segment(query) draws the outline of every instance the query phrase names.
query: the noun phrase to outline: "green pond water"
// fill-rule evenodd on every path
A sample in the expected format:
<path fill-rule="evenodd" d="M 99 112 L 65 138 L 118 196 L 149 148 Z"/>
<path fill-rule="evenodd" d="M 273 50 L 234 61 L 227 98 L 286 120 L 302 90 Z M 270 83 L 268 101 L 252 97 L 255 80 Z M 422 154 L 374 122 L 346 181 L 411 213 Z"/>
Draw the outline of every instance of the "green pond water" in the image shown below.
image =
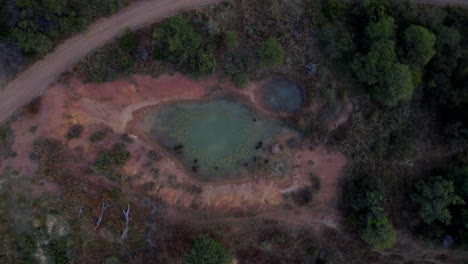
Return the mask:
<path fill-rule="evenodd" d="M 246 105 L 231 98 L 219 97 L 208 101 L 192 102 L 181 102 L 168 105 L 148 113 L 142 120 L 147 134 L 150 138 L 170 151 L 177 157 L 179 157 L 188 170 L 192 171 L 195 176 L 204 180 L 216 180 L 227 177 L 235 177 L 244 172 L 252 172 L 258 164 L 257 157 L 264 155 L 267 147 L 278 134 L 291 131 L 278 121 L 270 119 L 257 113 Z"/>

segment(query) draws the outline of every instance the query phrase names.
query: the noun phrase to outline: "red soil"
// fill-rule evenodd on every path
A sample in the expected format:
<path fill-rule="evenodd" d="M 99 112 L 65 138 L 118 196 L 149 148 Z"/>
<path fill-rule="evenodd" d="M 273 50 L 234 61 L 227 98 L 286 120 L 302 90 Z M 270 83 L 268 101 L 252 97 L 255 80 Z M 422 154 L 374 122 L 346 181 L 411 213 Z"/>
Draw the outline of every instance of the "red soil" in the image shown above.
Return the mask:
<path fill-rule="evenodd" d="M 245 90 L 239 91 L 230 84 L 217 85 L 216 79 L 207 79 L 200 81 L 195 81 L 176 73 L 174 76 L 164 75 L 157 79 L 145 76 L 135 76 L 129 80 L 121 80 L 103 84 L 84 84 L 73 77 L 68 83 L 53 85 L 42 97 L 42 105 L 39 113 L 34 116 L 21 116 L 12 124 L 17 138 L 13 149 L 18 155 L 12 162 L 13 167 L 25 175 L 33 175 L 37 167 L 29 159 L 35 137 L 43 136 L 62 140 L 71 149 L 78 149 L 84 159 L 76 162 L 76 168 L 89 166 L 101 149 L 112 145 L 116 139 L 107 139 L 97 147 L 88 142 L 88 136 L 100 127 L 110 127 L 116 133 L 124 133 L 128 131 L 127 123 L 133 119 L 134 111 L 144 107 L 155 106 L 168 101 L 187 99 L 198 99 L 209 94 L 213 87 L 224 87 L 229 92 L 244 96 L 258 106 L 260 110 L 271 115 L 260 103 L 258 93 L 261 83 L 251 84 Z M 321 179 L 321 190 L 314 198 L 311 210 L 298 209 L 303 218 L 308 219 L 312 222 L 335 226 L 337 222 L 336 203 L 337 182 L 346 163 L 345 157 L 338 153 L 328 153 L 322 145 L 310 150 L 306 143 L 296 149 L 283 151 L 277 158 L 286 162 L 289 169 L 283 179 L 278 179 L 259 173 L 252 179 L 239 182 L 221 183 L 208 183 L 199 181 L 189 176 L 179 163 L 166 156 L 150 165 L 159 169 L 159 177 L 154 177 L 146 165 L 148 161 L 146 154 L 152 147 L 142 139 L 133 136 L 136 142 L 127 146 L 133 157 L 122 170 L 130 177 L 130 185 L 136 188 L 152 180 L 156 186 L 148 193 L 175 206 L 184 208 L 193 207 L 223 210 L 255 208 L 266 213 L 281 210 L 278 206 L 291 203 L 283 199 L 283 194 L 300 187 L 310 185 L 310 173 L 312 172 Z M 81 124 L 85 128 L 80 139 L 66 140 L 66 134 L 71 124 Z M 34 192 L 38 195 L 45 191 L 56 191 L 53 185 L 44 183 Z M 87 175 L 88 180 L 96 179 L 95 183 L 102 183 L 97 175 Z M 28 130 L 32 126 L 38 126 L 37 130 L 34 134 Z M 289 214 L 285 211 L 281 217 L 287 219 Z M 310 159 L 315 163 L 311 167 Z"/>

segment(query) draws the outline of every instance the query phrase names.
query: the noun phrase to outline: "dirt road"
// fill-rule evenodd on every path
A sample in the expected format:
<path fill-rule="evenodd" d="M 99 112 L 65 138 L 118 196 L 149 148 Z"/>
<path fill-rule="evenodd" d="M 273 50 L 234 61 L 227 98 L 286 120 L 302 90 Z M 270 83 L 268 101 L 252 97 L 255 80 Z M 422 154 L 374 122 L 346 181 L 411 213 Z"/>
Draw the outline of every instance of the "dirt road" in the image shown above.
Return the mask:
<path fill-rule="evenodd" d="M 0 90 L 0 124 L 6 120 L 19 109 L 44 92 L 48 85 L 57 79 L 59 75 L 69 67 L 83 58 L 86 54 L 110 41 L 117 36 L 123 33 L 128 29 L 136 29 L 144 25 L 156 22 L 173 15 L 181 11 L 195 8 L 219 2 L 221 0 L 149 0 L 132 5 L 118 13 L 108 18 L 101 19 L 94 24 L 85 32 L 71 38 L 67 40 L 55 48 L 52 53 L 48 54 L 41 60 L 35 63 L 11 82 L 7 86 L 4 90 Z"/>

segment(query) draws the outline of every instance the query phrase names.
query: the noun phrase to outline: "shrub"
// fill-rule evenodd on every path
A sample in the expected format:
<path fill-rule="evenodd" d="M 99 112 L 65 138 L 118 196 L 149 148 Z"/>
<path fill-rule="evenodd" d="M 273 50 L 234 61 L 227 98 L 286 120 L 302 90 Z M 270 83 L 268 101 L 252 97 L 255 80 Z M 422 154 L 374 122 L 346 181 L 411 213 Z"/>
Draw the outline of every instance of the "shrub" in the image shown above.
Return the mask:
<path fill-rule="evenodd" d="M 60 240 L 52 239 L 48 244 L 46 249 L 46 253 L 53 259 L 53 263 L 59 264 L 68 263 L 67 250 L 67 246 L 65 241 L 64 240 Z"/>
<path fill-rule="evenodd" d="M 213 39 L 198 32 L 189 21 L 181 16 L 175 16 L 164 21 L 161 27 L 156 30 L 153 34 L 153 37 L 156 43 L 156 51 L 155 55 L 157 58 L 165 60 L 174 64 L 184 70 L 197 75 L 212 72 L 216 66 L 214 51 L 215 44 L 212 43 Z"/>
<path fill-rule="evenodd" d="M 225 46 L 229 49 L 238 48 L 239 46 L 239 42 L 237 33 L 234 31 L 229 31 L 225 33 L 224 40 Z"/>
<path fill-rule="evenodd" d="M 236 87 L 239 88 L 244 88 L 248 82 L 248 76 L 247 74 L 243 72 L 240 72 L 233 75 L 233 81 Z"/>
<path fill-rule="evenodd" d="M 374 249 L 381 250 L 392 247 L 396 242 L 396 234 L 392 225 L 388 219 L 382 204 L 384 197 L 380 191 L 376 182 L 368 176 L 364 174 L 357 174 L 353 180 L 352 184 L 354 188 L 350 190 L 352 193 L 349 201 L 351 209 L 351 216 L 359 230 L 361 239 Z"/>
<path fill-rule="evenodd" d="M 313 173 L 310 173 L 310 179 L 312 186 L 313 191 L 315 192 L 319 192 L 321 188 L 321 179 Z"/>
<path fill-rule="evenodd" d="M 100 153 L 97 158 L 92 167 L 96 173 L 101 174 L 109 173 L 114 169 L 119 167 L 123 167 L 130 158 L 130 154 L 127 150 L 124 144 L 120 143 L 115 144 L 111 150 L 105 150 Z"/>
<path fill-rule="evenodd" d="M 94 133 L 90 135 L 88 139 L 93 143 L 97 142 L 103 139 L 106 135 L 107 134 L 103 131 L 98 131 L 94 132 Z"/>
<path fill-rule="evenodd" d="M 39 162 L 39 172 L 42 176 L 49 177 L 56 180 L 60 178 L 65 175 L 64 161 L 65 161 L 64 155 L 63 146 L 61 142 L 57 140 L 45 138 L 38 138 L 33 145 L 33 151 L 30 156 L 30 158 Z"/>
<path fill-rule="evenodd" d="M 2 157 L 7 158 L 13 155 L 14 155 L 11 148 L 14 143 L 15 139 L 14 133 L 13 130 L 9 124 L 5 124 L 5 125 L 0 126 L 0 158 Z"/>
<path fill-rule="evenodd" d="M 159 154 L 155 151 L 154 150 L 150 150 L 149 152 L 148 150 L 147 156 L 150 161 L 156 161 L 160 159 L 161 158 Z"/>
<path fill-rule="evenodd" d="M 262 66 L 275 66 L 279 65 L 283 63 L 285 58 L 285 52 L 282 46 L 277 39 L 273 38 L 268 39 L 262 43 L 258 50 L 258 55 Z"/>
<path fill-rule="evenodd" d="M 310 187 L 305 186 L 295 190 L 291 193 L 291 197 L 296 204 L 300 205 L 304 205 L 308 204 L 312 201 L 313 195 Z"/>
<path fill-rule="evenodd" d="M 324 4 L 323 3 L 322 11 L 323 15 L 329 19 L 333 20 L 336 18 L 341 7 L 341 5 L 339 1 L 335 0 L 326 0 Z"/>
<path fill-rule="evenodd" d="M 82 132 L 83 132 L 84 128 L 83 126 L 79 124 L 76 124 L 69 128 L 66 138 L 69 140 L 80 137 Z"/>
<path fill-rule="evenodd" d="M 136 44 L 137 40 L 136 34 L 134 32 L 128 31 L 125 35 L 120 38 L 118 42 L 119 42 L 119 47 L 123 50 L 128 53 L 134 52 L 136 48 Z"/>
<path fill-rule="evenodd" d="M 337 24 L 324 24 L 321 28 L 319 34 L 320 39 L 323 52 L 332 60 L 338 61 L 346 59 L 349 56 L 354 52 L 354 44 L 352 38 L 352 34 L 346 30 L 342 28 Z"/>
<path fill-rule="evenodd" d="M 184 263 L 189 264 L 226 264 L 231 263 L 232 259 L 233 259 L 229 252 L 218 242 L 208 237 L 202 237 L 196 240 L 192 248 L 185 257 Z"/>
<path fill-rule="evenodd" d="M 26 106 L 24 110 L 27 114 L 32 115 L 38 114 L 40 110 L 41 104 L 41 98 L 39 97 L 32 101 Z"/>
<path fill-rule="evenodd" d="M 382 250 L 390 248 L 396 243 L 396 233 L 392 225 L 388 221 L 380 225 L 374 226 L 366 226 L 364 230 L 362 231 L 361 235 L 361 239 L 374 248 L 378 250 Z"/>

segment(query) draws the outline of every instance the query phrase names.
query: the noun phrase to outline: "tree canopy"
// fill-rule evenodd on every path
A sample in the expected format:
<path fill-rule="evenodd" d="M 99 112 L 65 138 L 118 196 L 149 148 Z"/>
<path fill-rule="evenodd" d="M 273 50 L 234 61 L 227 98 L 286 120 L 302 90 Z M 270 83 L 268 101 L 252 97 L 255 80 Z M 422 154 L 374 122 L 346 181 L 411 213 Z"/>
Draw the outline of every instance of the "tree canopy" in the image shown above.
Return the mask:
<path fill-rule="evenodd" d="M 395 20 L 393 17 L 389 16 L 383 16 L 379 21 L 375 22 L 370 22 L 367 26 L 365 31 L 366 35 L 369 39 L 373 41 L 382 40 L 394 40 L 396 36 L 396 27 Z"/>
<path fill-rule="evenodd" d="M 285 58 L 285 53 L 284 49 L 280 43 L 276 38 L 270 38 L 266 40 L 260 45 L 260 46 L 258 50 L 258 55 L 262 66 L 275 66 L 279 65 L 283 63 Z"/>
<path fill-rule="evenodd" d="M 379 83 L 385 76 L 388 72 L 392 71 L 395 64 L 396 59 L 395 46 L 395 41 L 381 40 L 373 43 L 370 49 L 369 53 L 363 56 L 357 56 L 353 65 L 353 69 L 358 80 L 365 83 L 369 85 L 373 85 Z"/>
<path fill-rule="evenodd" d="M 166 60 L 178 66 L 183 70 L 187 71 L 194 74 L 203 74 L 211 72 L 216 68 L 216 62 L 214 52 L 214 45 L 208 41 L 212 39 L 196 30 L 190 21 L 180 16 L 175 16 L 164 21 L 161 27 L 159 28 L 153 33 L 153 37 L 156 42 L 156 57 L 160 59 Z"/>
<path fill-rule="evenodd" d="M 453 181 L 445 179 L 439 176 L 436 176 L 419 182 L 416 186 L 416 191 L 412 194 L 411 199 L 420 206 L 419 213 L 420 216 L 423 221 L 429 224 L 435 221 L 439 221 L 445 224 L 450 224 L 452 217 L 449 208 L 450 205 L 463 204 L 464 202 L 460 196 L 456 195 Z"/>
<path fill-rule="evenodd" d="M 409 64 L 415 66 L 419 66 L 421 67 L 427 64 L 436 53 L 434 47 L 436 40 L 436 36 L 426 28 L 418 25 L 412 25 L 406 29 L 404 33 L 404 37 L 406 48 L 406 59 Z"/>

